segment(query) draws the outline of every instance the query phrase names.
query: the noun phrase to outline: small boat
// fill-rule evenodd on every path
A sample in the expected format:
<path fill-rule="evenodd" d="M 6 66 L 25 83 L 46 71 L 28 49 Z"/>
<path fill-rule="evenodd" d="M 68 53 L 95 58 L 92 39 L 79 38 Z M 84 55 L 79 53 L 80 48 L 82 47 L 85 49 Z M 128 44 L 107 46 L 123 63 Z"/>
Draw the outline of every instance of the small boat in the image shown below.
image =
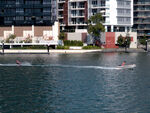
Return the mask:
<path fill-rule="evenodd" d="M 135 68 L 136 66 L 136 64 L 132 64 L 130 65 L 118 66 L 117 67 L 117 68 L 121 68 L 126 69 Z"/>

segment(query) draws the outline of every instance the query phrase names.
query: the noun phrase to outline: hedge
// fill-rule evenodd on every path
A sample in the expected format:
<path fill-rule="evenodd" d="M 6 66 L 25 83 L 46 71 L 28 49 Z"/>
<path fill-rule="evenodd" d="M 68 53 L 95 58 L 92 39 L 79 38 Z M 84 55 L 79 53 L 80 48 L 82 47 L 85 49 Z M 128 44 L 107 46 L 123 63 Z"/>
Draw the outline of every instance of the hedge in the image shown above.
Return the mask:
<path fill-rule="evenodd" d="M 69 49 L 69 46 L 57 46 L 56 50 L 57 49 Z"/>
<path fill-rule="evenodd" d="M 65 40 L 64 43 L 65 46 L 83 46 L 83 42 L 79 41 L 74 40 L 76 41 L 69 40 Z"/>
<path fill-rule="evenodd" d="M 100 47 L 96 46 L 86 46 L 82 47 L 82 49 L 102 49 Z"/>
<path fill-rule="evenodd" d="M 18 47 L 14 47 L 10 49 L 47 49 L 47 47 L 45 46 L 40 45 L 37 45 L 33 46 L 28 46 Z"/>

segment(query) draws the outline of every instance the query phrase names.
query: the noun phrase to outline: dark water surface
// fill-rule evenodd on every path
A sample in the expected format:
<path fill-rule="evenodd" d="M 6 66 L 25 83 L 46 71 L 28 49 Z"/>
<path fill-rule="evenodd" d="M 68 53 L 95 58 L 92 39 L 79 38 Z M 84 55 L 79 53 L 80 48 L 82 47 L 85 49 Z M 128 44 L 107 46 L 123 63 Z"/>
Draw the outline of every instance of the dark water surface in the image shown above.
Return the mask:
<path fill-rule="evenodd" d="M 25 63 L 30 63 L 34 65 L 51 65 L 49 66 L 0 66 L 0 113 L 150 113 L 150 54 L 144 53 L 121 53 L 89 53 L 85 54 L 61 54 L 39 55 L 0 55 L 0 64 L 14 64 L 17 59 Z M 135 64 L 138 66 L 132 70 L 125 69 L 119 70 L 112 69 L 82 68 L 76 68 L 78 66 L 103 66 L 114 67 L 120 64 L 123 60 L 127 60 L 127 64 Z M 76 67 L 65 67 L 65 65 L 72 65 Z M 56 64 L 60 66 L 52 66 Z"/>

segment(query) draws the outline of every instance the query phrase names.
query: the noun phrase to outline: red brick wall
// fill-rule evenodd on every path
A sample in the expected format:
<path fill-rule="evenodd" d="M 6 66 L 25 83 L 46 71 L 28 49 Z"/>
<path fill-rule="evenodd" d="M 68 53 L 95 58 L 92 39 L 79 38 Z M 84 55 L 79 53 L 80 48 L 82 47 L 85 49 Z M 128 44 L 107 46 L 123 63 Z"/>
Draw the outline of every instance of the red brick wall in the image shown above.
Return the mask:
<path fill-rule="evenodd" d="M 65 23 L 67 27 L 68 23 L 68 0 L 66 0 L 65 4 L 64 5 L 64 13 L 63 11 L 64 21 L 63 19 L 64 25 Z"/>
<path fill-rule="evenodd" d="M 82 33 L 82 42 L 86 42 L 87 37 L 87 33 Z"/>
<path fill-rule="evenodd" d="M 65 39 L 63 40 L 68 40 L 68 35 L 69 34 L 65 33 Z"/>
<path fill-rule="evenodd" d="M 50 30 L 48 31 L 52 30 L 52 28 L 47 26 L 35 26 L 34 29 L 34 35 L 37 36 L 43 36 L 43 31 L 46 30 Z"/>
<path fill-rule="evenodd" d="M 11 31 L 12 29 L 12 27 L 0 27 L 0 35 L 1 37 L 4 36 L 4 31 Z"/>
<path fill-rule="evenodd" d="M 117 48 L 119 47 L 115 45 L 115 32 L 106 32 L 105 35 L 106 39 L 106 43 L 105 48 Z"/>
<path fill-rule="evenodd" d="M 18 37 L 23 37 L 23 31 L 28 30 L 32 31 L 30 30 L 32 30 L 32 26 L 27 27 L 25 26 L 23 27 L 14 27 L 14 34 Z"/>
<path fill-rule="evenodd" d="M 133 37 L 131 37 L 131 41 L 133 41 Z"/>
<path fill-rule="evenodd" d="M 84 9 L 85 16 L 84 21 L 87 22 L 88 20 L 88 4 L 86 0 L 85 3 L 85 11 Z"/>

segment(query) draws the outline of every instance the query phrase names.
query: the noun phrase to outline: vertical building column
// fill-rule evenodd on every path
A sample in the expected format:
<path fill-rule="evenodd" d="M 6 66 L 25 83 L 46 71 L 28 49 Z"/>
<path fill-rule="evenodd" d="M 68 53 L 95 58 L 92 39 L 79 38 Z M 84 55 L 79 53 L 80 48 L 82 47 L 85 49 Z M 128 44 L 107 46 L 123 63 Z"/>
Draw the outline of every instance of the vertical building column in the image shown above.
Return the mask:
<path fill-rule="evenodd" d="M 12 31 L 14 35 L 14 25 L 12 25 Z"/>
<path fill-rule="evenodd" d="M 86 23 L 88 20 L 88 3 L 89 2 L 85 1 L 84 6 L 85 7 L 84 12 L 85 15 L 84 20 Z"/>
<path fill-rule="evenodd" d="M 105 32 L 108 32 L 108 29 L 106 25 L 105 28 Z"/>
<path fill-rule="evenodd" d="M 125 28 L 125 32 L 127 33 L 128 32 L 127 25 Z"/>
<path fill-rule="evenodd" d="M 112 24 L 111 28 L 111 32 L 114 32 L 114 26 Z"/>
<path fill-rule="evenodd" d="M 129 32 L 132 32 L 132 28 L 130 26 L 129 28 Z"/>
<path fill-rule="evenodd" d="M 32 34 L 34 38 L 34 25 L 32 25 Z"/>

